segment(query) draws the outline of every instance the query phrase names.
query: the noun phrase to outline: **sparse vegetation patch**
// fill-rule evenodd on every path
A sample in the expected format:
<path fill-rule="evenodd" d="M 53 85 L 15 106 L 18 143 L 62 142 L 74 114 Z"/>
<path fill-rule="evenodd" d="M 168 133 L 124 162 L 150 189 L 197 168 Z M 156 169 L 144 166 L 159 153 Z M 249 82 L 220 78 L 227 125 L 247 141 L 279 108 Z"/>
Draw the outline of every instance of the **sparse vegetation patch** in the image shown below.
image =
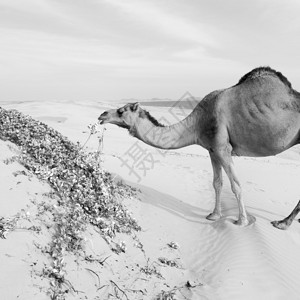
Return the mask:
<path fill-rule="evenodd" d="M 7 110 L 0 108 L 0 139 L 9 141 L 20 147 L 20 154 L 14 158 L 39 179 L 49 183 L 53 190 L 51 197 L 57 199 L 57 205 L 38 204 L 38 210 L 39 214 L 47 213 L 52 216 L 52 241 L 43 251 L 51 257 L 51 265 L 44 268 L 42 275 L 50 279 L 50 299 L 64 299 L 66 293 L 77 290 L 65 279 L 64 265 L 64 252 L 84 253 L 84 239 L 83 235 L 88 225 L 94 226 L 107 242 L 111 241 L 118 232 L 130 234 L 141 229 L 122 203 L 122 198 L 134 196 L 135 190 L 126 185 L 114 182 L 110 174 L 102 169 L 100 163 L 101 158 L 100 145 L 103 139 L 99 136 L 99 149 L 95 152 L 86 153 L 80 144 L 74 144 L 58 132 L 45 124 L 14 110 Z M 6 234 L 14 228 L 16 223 L 16 219 L 4 219 L 0 217 L 0 237 L 5 238 Z M 126 249 L 126 245 L 122 242 L 117 249 L 123 253 Z M 96 127 L 90 125 L 90 136 L 96 133 Z"/>

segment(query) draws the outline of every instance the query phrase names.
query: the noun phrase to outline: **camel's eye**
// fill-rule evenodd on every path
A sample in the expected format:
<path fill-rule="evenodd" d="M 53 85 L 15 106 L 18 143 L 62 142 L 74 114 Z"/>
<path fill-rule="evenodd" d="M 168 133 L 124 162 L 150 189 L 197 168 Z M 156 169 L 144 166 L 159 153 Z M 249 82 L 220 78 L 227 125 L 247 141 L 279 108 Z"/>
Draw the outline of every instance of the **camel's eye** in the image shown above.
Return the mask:
<path fill-rule="evenodd" d="M 117 112 L 119 116 L 120 117 L 121 117 L 124 111 L 120 109 L 118 109 Z"/>

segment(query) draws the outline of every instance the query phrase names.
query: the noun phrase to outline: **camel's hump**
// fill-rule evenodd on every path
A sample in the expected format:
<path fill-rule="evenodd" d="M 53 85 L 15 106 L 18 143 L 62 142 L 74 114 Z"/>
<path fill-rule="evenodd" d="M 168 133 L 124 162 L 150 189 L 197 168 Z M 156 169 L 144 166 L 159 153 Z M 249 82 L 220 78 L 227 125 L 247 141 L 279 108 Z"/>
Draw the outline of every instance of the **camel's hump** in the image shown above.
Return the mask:
<path fill-rule="evenodd" d="M 278 72 L 275 70 L 267 66 L 263 67 L 259 67 L 254 69 L 246 74 L 241 78 L 237 84 L 238 85 L 239 85 L 245 82 L 245 81 L 254 79 L 259 77 L 272 75 L 270 76 L 275 76 L 278 78 L 286 85 L 290 88 L 292 89 L 292 86 L 288 79 L 280 72 Z"/>

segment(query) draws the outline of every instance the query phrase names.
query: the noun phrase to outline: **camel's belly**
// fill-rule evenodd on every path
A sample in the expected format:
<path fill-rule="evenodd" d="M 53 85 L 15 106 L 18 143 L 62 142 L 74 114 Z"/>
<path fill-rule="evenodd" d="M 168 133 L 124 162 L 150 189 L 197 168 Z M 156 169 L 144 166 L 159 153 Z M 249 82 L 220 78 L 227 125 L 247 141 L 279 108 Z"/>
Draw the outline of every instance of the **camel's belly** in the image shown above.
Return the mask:
<path fill-rule="evenodd" d="M 296 144 L 299 139 L 300 115 L 295 116 L 291 114 L 290 118 L 286 118 L 282 120 L 274 118 L 269 118 L 259 122 L 259 120 L 255 123 L 244 123 L 240 126 L 229 129 L 230 142 L 233 148 L 233 154 L 241 156 L 268 156 L 275 155 L 284 151 Z"/>
<path fill-rule="evenodd" d="M 271 149 L 270 149 L 266 147 L 260 147 L 255 149 L 251 147 L 248 147 L 243 145 L 241 146 L 233 147 L 232 154 L 234 156 L 241 156 L 256 157 L 260 157 L 273 156 L 285 151 L 286 150 L 290 148 L 291 146 L 283 148 L 278 147 L 274 147 Z"/>

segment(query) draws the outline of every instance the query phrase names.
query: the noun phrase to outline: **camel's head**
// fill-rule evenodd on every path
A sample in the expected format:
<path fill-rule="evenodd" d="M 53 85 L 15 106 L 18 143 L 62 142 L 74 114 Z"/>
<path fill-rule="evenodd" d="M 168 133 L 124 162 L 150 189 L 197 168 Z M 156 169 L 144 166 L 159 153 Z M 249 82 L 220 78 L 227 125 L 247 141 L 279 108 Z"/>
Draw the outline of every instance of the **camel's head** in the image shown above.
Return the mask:
<path fill-rule="evenodd" d="M 124 106 L 120 108 L 116 109 L 113 109 L 103 112 L 98 119 L 100 123 L 100 124 L 104 124 L 109 123 L 117 125 L 124 128 L 131 129 L 134 125 L 139 117 L 139 114 L 142 109 L 139 107 L 139 103 L 129 103 Z"/>

